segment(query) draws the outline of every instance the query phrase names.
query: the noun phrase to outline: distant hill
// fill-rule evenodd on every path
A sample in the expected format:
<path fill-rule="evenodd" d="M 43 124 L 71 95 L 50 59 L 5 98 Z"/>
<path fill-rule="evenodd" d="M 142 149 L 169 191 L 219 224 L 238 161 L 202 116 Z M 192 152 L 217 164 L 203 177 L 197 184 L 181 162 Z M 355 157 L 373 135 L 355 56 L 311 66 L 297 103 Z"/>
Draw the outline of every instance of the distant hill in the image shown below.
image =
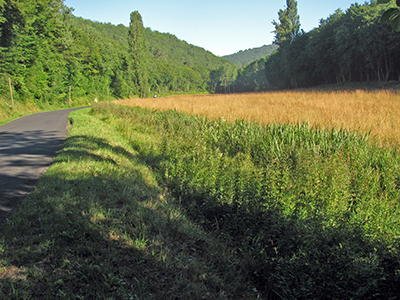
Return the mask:
<path fill-rule="evenodd" d="M 221 58 L 202 48 L 188 43 L 179 39 L 175 35 L 168 33 L 163 33 L 146 28 L 145 31 L 146 37 L 150 52 L 155 59 L 162 60 L 166 60 L 180 65 L 192 67 L 201 67 L 208 70 L 216 69 L 224 65 L 230 65 L 225 59 Z M 86 29 L 91 34 L 96 34 L 103 39 L 111 40 L 127 51 L 128 51 L 128 27 L 121 25 L 115 25 L 108 23 L 102 23 L 85 19 L 79 17 L 75 17 L 73 22 L 80 28 Z"/>
<path fill-rule="evenodd" d="M 261 47 L 250 49 L 240 51 L 234 54 L 223 56 L 223 58 L 224 58 L 240 67 L 259 59 L 270 55 L 276 50 L 278 49 L 278 46 L 273 44 L 274 45 L 265 45 Z"/>
<path fill-rule="evenodd" d="M 237 67 L 232 63 L 223 58 L 219 57 L 200 47 L 192 45 L 179 39 L 172 34 L 155 31 L 145 27 L 145 33 L 147 44 L 151 57 L 149 70 L 151 70 L 150 77 L 152 90 L 160 92 L 183 92 L 194 91 L 198 92 L 207 91 L 214 91 L 209 87 L 213 86 L 210 74 L 216 70 L 235 70 Z M 119 97 L 124 97 L 129 93 L 123 89 L 130 83 L 124 78 L 127 71 L 124 63 L 129 59 L 128 34 L 129 28 L 123 25 L 115 25 L 108 23 L 101 23 L 77 17 L 73 17 L 70 22 L 73 27 L 80 32 L 81 37 L 75 40 L 81 41 L 84 40 L 90 40 L 89 44 L 82 47 L 83 48 L 91 47 L 95 49 L 99 49 L 104 48 L 104 45 L 109 45 L 108 49 L 102 49 L 101 53 L 101 57 L 107 58 L 108 63 L 112 61 L 110 68 L 117 66 L 118 70 L 113 73 L 118 75 L 117 82 L 112 85 L 118 89 L 114 94 Z M 219 78 L 215 78 L 214 81 L 219 81 Z"/>

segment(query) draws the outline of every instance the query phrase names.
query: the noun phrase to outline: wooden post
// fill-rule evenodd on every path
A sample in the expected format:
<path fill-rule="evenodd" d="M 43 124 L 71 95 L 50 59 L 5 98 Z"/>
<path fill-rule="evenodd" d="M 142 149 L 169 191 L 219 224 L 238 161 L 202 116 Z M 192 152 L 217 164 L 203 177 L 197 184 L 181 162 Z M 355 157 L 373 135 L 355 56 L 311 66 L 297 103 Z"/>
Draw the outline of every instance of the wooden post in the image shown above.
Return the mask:
<path fill-rule="evenodd" d="M 69 105 L 71 105 L 72 99 L 72 89 L 70 85 L 69 88 L 69 96 L 68 100 L 69 98 L 68 102 L 69 100 Z"/>
<path fill-rule="evenodd" d="M 10 97 L 12 105 L 13 108 L 14 106 L 14 100 L 13 95 L 12 82 L 10 77 L 8 78 L 10 93 Z"/>

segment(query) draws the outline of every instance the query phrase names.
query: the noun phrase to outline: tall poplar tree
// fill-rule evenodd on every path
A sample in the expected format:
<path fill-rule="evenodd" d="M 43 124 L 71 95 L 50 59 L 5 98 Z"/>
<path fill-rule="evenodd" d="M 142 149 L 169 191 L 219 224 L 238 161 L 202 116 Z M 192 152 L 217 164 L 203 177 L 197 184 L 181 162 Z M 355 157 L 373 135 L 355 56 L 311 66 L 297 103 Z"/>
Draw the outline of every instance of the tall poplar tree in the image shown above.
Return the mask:
<path fill-rule="evenodd" d="M 289 50 L 291 44 L 300 33 L 300 19 L 298 13 L 297 4 L 297 0 L 286 0 L 286 8 L 279 10 L 278 14 L 279 18 L 279 22 L 275 21 L 272 22 L 275 27 L 275 39 L 274 43 L 280 46 L 282 57 L 283 63 L 281 72 L 284 77 L 288 79 L 288 82 L 284 84 L 293 88 L 297 87 L 297 82 L 296 75 L 294 69 L 292 65 L 292 56 Z"/>
<path fill-rule="evenodd" d="M 148 66 L 149 54 L 145 38 L 145 33 L 142 18 L 138 11 L 131 12 L 130 19 L 129 34 L 128 38 L 131 61 L 129 62 L 130 68 L 130 72 L 132 75 L 132 79 L 135 86 L 135 92 L 142 98 L 148 96 L 150 91 L 149 86 Z"/>
<path fill-rule="evenodd" d="M 279 10 L 278 14 L 279 18 L 279 22 L 275 21 L 272 22 L 275 27 L 275 43 L 281 46 L 287 42 L 292 42 L 299 33 L 300 31 L 300 19 L 298 14 L 297 1 L 295 0 L 286 0 L 286 9 Z"/>

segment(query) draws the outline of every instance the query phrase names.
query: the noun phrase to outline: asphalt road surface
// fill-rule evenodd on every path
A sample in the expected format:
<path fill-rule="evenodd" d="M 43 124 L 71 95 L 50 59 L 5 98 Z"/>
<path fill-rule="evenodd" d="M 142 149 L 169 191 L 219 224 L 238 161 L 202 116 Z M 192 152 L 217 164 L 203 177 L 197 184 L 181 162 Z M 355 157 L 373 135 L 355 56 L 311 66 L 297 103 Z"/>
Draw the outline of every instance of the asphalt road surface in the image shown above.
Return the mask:
<path fill-rule="evenodd" d="M 60 149 L 67 134 L 68 113 L 81 108 L 75 108 L 64 110 L 39 113 L 23 117 L 0 127 L 0 221 L 8 214 L 17 203 L 32 191 L 37 180 L 50 165 L 55 154 Z"/>

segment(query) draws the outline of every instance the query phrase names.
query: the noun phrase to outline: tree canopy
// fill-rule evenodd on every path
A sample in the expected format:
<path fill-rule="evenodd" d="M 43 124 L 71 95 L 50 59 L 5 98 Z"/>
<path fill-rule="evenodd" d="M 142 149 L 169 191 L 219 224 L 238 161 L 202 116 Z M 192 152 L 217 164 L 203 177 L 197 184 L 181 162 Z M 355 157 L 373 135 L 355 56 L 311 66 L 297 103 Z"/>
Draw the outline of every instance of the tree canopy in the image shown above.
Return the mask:
<path fill-rule="evenodd" d="M 295 0 L 286 0 L 286 9 L 279 10 L 278 14 L 279 18 L 279 22 L 275 21 L 272 22 L 275 28 L 274 32 L 275 34 L 275 43 L 279 45 L 279 46 L 283 46 L 286 42 L 292 42 L 296 38 L 300 31 L 300 18 L 298 14 L 297 1 Z"/>
<path fill-rule="evenodd" d="M 301 33 L 294 37 L 290 43 L 286 43 L 273 55 L 254 62 L 239 71 L 239 76 L 230 89 L 236 91 L 246 91 L 308 87 L 318 85 L 365 81 L 381 81 L 400 80 L 400 58 L 398 50 L 400 46 L 400 33 L 394 32 L 389 25 L 382 23 L 382 17 L 386 11 L 397 4 L 391 2 L 388 7 L 374 2 L 367 4 L 353 4 L 347 11 L 337 10 L 327 18 L 321 20 L 319 26 L 307 33 Z M 278 39 L 282 36 L 278 35 Z"/>
<path fill-rule="evenodd" d="M 386 10 L 382 16 L 382 20 L 386 23 L 391 25 L 394 31 L 400 32 L 400 0 L 396 0 L 396 7 L 395 7 L 391 7 Z M 394 1 L 390 0 L 378 0 L 379 5 L 380 4 L 392 4 L 393 2 L 393 6 L 394 6 Z"/>
<path fill-rule="evenodd" d="M 220 78 L 210 75 L 217 69 L 236 70 L 235 66 L 227 61 L 214 55 L 200 47 L 196 47 L 178 39 L 174 35 L 157 32 L 144 27 L 139 12 L 133 12 L 131 27 L 94 22 L 73 16 L 70 9 L 64 5 L 63 0 L 0 0 L 0 97 L 8 97 L 8 78 L 12 79 L 16 100 L 32 100 L 40 102 L 67 102 L 71 90 L 72 99 L 89 97 L 106 98 L 122 98 L 132 96 L 143 96 L 150 93 L 190 92 L 214 91 L 210 87 L 216 86 L 214 80 L 221 82 Z"/>

